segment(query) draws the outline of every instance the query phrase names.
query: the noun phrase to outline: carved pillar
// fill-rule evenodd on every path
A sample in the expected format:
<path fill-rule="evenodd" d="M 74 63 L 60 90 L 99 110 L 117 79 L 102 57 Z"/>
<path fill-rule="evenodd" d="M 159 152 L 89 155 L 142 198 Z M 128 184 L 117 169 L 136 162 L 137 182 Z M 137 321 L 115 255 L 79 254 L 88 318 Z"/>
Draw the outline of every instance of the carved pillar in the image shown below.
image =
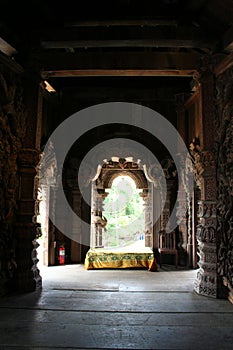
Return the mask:
<path fill-rule="evenodd" d="M 15 234 L 17 237 L 17 246 L 16 253 L 17 269 L 14 283 L 17 290 L 24 291 L 32 291 L 37 288 L 41 288 L 41 278 L 37 266 L 38 259 L 37 258 L 36 249 L 38 246 L 36 240 L 40 234 L 40 228 L 33 219 L 35 216 L 35 201 L 36 199 L 35 184 L 36 166 L 39 160 L 39 153 L 34 149 L 22 149 L 19 155 L 18 161 L 19 163 L 20 185 L 20 192 L 19 194 L 17 222 L 15 224 Z"/>
<path fill-rule="evenodd" d="M 41 229 L 43 237 L 42 250 L 42 257 L 41 255 L 43 265 L 49 266 L 49 258 L 48 260 L 49 252 L 49 248 L 48 244 L 49 240 L 49 223 L 50 195 L 50 187 L 47 185 L 41 185 L 40 187 L 41 195 L 41 199 L 39 209 L 40 207 L 39 212 L 41 219 Z"/>
<path fill-rule="evenodd" d="M 95 217 L 96 216 L 102 217 L 103 205 L 103 199 L 100 192 L 99 194 L 97 190 L 96 207 Z M 100 225 L 96 224 L 95 227 L 96 230 L 95 235 L 95 245 L 98 246 L 102 246 L 102 227 Z"/>
<path fill-rule="evenodd" d="M 17 268 L 14 282 L 16 290 L 23 291 L 32 291 L 37 288 L 41 288 L 42 282 L 37 265 L 38 262 L 36 248 L 39 246 L 36 240 L 40 234 L 40 226 L 36 221 L 35 208 L 37 197 L 38 180 L 37 178 L 39 158 L 38 141 L 41 137 L 40 132 L 40 124 L 41 112 L 38 108 L 38 101 L 39 81 L 31 74 L 28 76 L 24 76 L 23 84 L 24 92 L 26 126 L 25 135 L 23 141 L 23 147 L 18 156 L 20 184 L 19 188 L 17 216 L 14 229 L 16 240 L 16 258 Z"/>
<path fill-rule="evenodd" d="M 194 267 L 194 262 L 196 259 L 193 258 L 194 251 L 196 255 L 196 248 L 194 242 L 195 238 L 196 224 L 197 224 L 196 220 L 196 216 L 194 212 L 196 205 L 194 201 L 194 193 L 193 172 L 193 165 L 192 161 L 190 157 L 186 157 L 185 172 L 185 183 L 184 181 L 185 186 L 187 206 L 187 218 L 186 222 L 187 232 L 187 265 L 190 267 Z"/>
<path fill-rule="evenodd" d="M 104 200 L 108 194 L 109 193 L 106 193 L 104 189 L 97 189 L 96 206 L 95 216 L 100 218 L 103 219 L 104 204 Z M 105 229 L 101 223 L 99 222 L 95 224 L 96 232 L 96 236 L 95 234 L 96 240 L 96 246 L 102 246 L 103 244 L 103 230 Z"/>
<path fill-rule="evenodd" d="M 167 180 L 167 192 L 164 206 L 161 217 L 161 225 L 160 230 L 166 230 L 166 227 L 169 231 L 169 227 L 167 227 L 168 222 L 169 222 L 170 215 L 171 209 L 170 211 L 171 205 L 171 197 L 172 183 Z M 165 193 L 166 193 L 164 189 L 161 190 Z"/>
<path fill-rule="evenodd" d="M 148 165 L 144 165 L 143 169 L 146 178 L 148 182 L 148 188 L 149 196 L 151 196 L 151 207 L 152 215 L 151 213 L 152 223 L 152 236 L 151 238 L 153 251 L 158 253 L 159 243 L 159 233 L 161 225 L 161 215 L 162 209 L 164 205 L 165 200 L 165 196 L 164 189 L 162 189 L 161 178 L 162 174 L 161 169 L 158 165 L 154 164 L 150 164 Z M 142 191 L 140 195 L 145 197 Z M 144 192 L 145 194 L 145 189 Z"/>
<path fill-rule="evenodd" d="M 199 269 L 197 273 L 197 277 L 195 283 L 195 291 L 200 294 L 215 297 L 217 297 L 217 275 L 216 271 L 217 265 L 216 232 L 216 164 L 212 150 L 214 145 L 214 141 L 213 137 L 214 133 L 214 107 L 213 90 L 214 88 L 213 75 L 211 71 L 211 62 L 207 62 L 207 64 L 201 67 L 201 74 L 198 78 L 199 82 L 202 110 L 200 133 L 200 146 L 192 147 L 191 152 L 193 156 L 195 169 L 200 185 L 200 194 L 201 198 L 199 202 L 197 233 L 196 231 L 198 246 L 199 264 Z"/>
<path fill-rule="evenodd" d="M 16 255 L 16 246 L 17 242 L 16 235 L 14 231 L 14 223 L 16 219 L 18 192 L 19 194 L 19 168 L 17 160 L 19 151 L 22 147 L 22 142 L 25 135 L 25 119 L 23 95 L 23 88 L 21 79 L 3 65 L 0 65 L 0 277 L 0 294 L 6 294 L 11 290 L 17 268 Z"/>
<path fill-rule="evenodd" d="M 149 187 L 149 189 L 147 190 L 143 190 L 140 194 L 144 201 L 144 205 L 145 225 L 145 247 L 153 247 L 153 214 L 152 210 L 153 206 L 152 201 L 152 196 L 151 189 L 152 185 L 150 182 Z"/>
<path fill-rule="evenodd" d="M 196 232 L 197 222 L 197 213 L 198 209 L 199 193 L 200 191 L 198 187 L 194 185 L 194 187 L 192 197 L 192 214 L 191 212 L 192 218 L 192 265 L 189 266 L 196 269 L 198 267 L 197 244 Z"/>
<path fill-rule="evenodd" d="M 197 236 L 199 252 L 198 251 L 199 259 L 198 263 L 199 267 L 195 284 L 195 291 L 201 294 L 209 296 L 216 297 L 217 293 L 217 281 L 216 266 L 217 262 L 216 247 L 216 202 L 209 200 L 202 200 L 198 202 L 199 209 L 198 210 L 198 215 Z"/>
<path fill-rule="evenodd" d="M 103 229 L 105 229 L 103 218 L 104 204 L 104 200 L 108 194 L 104 191 L 106 190 L 102 188 L 98 188 L 98 187 L 94 182 L 92 185 L 92 208 L 91 229 L 91 247 L 100 246 L 104 245 L 103 244 Z"/>
<path fill-rule="evenodd" d="M 217 78 L 216 85 L 216 116 L 215 120 L 216 128 L 216 145 L 215 149 L 217 156 L 217 182 L 218 186 L 217 205 L 217 224 L 218 222 L 217 237 L 218 263 L 217 269 L 218 275 L 218 298 L 228 298 L 231 303 L 233 303 L 233 282 L 232 278 L 233 274 L 233 266 L 232 262 L 233 250 L 233 200 L 233 166 L 233 145 L 232 141 L 233 133 L 233 86 L 232 82 L 233 74 L 233 69 L 231 68 L 226 71 Z"/>

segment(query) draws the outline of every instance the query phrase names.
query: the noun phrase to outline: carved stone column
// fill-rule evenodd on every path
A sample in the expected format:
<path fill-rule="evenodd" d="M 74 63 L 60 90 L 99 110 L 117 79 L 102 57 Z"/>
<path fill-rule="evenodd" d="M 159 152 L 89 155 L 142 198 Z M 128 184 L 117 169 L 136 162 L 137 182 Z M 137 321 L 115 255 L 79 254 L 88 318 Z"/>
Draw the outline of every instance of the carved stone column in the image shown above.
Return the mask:
<path fill-rule="evenodd" d="M 201 197 L 201 199 L 198 203 L 198 222 L 196 234 L 197 241 L 198 243 L 199 269 L 197 273 L 197 277 L 195 283 L 195 291 L 201 294 L 214 297 L 217 297 L 217 260 L 216 237 L 217 228 L 216 213 L 216 184 L 215 163 L 213 153 L 205 151 L 207 152 L 200 152 L 194 155 L 194 160 L 195 168 L 199 177 Z"/>
<path fill-rule="evenodd" d="M 232 83 L 233 73 L 233 69 L 231 68 L 227 70 L 216 79 L 216 115 L 215 119 L 216 127 L 216 145 L 215 149 L 217 156 L 217 178 L 218 184 L 217 207 L 217 224 L 218 222 L 217 235 L 218 264 L 217 268 L 218 276 L 218 298 L 228 298 L 231 303 L 233 303 L 233 266 L 232 262 L 233 250 L 233 199 L 233 166 L 233 145 L 232 141 L 233 133 L 233 87 Z"/>
<path fill-rule="evenodd" d="M 15 274 L 17 269 L 16 254 L 17 237 L 14 231 L 14 224 L 16 219 L 18 192 L 19 194 L 19 168 L 17 160 L 19 151 L 22 147 L 22 142 L 25 135 L 25 119 L 23 93 L 23 88 L 22 83 L 19 77 L 2 65 L 0 65 L 0 277 L 0 295 L 8 293 L 11 289 L 14 282 Z"/>
<path fill-rule="evenodd" d="M 196 215 L 194 212 L 196 205 L 194 201 L 194 194 L 193 171 L 193 165 L 192 161 L 190 157 L 186 157 L 185 172 L 185 183 L 184 181 L 187 200 L 187 222 L 186 220 L 187 228 L 187 264 L 189 267 L 193 267 L 195 263 L 196 259 L 196 258 L 193 257 L 195 251 L 195 255 L 196 253 L 196 247 L 194 243 L 195 239 L 196 223 L 197 225 L 196 219 Z"/>
<path fill-rule="evenodd" d="M 161 217 L 161 226 L 160 230 L 164 230 L 167 228 L 169 231 L 169 227 L 167 227 L 167 225 L 169 221 L 171 210 L 171 197 L 172 183 L 167 180 L 167 192 L 164 206 Z M 164 192 L 166 191 L 162 189 Z"/>
<path fill-rule="evenodd" d="M 196 131 L 195 138 L 190 146 L 190 151 L 193 158 L 195 176 L 200 188 L 200 199 L 198 203 L 199 208 L 198 213 L 198 222 L 196 230 L 196 236 L 198 245 L 199 267 L 195 284 L 195 291 L 200 294 L 215 297 L 217 297 L 217 263 L 216 234 L 217 230 L 216 219 L 216 198 L 217 194 L 216 183 L 216 160 L 213 153 L 214 143 L 214 120 L 215 116 L 214 101 L 214 86 L 213 63 L 211 57 L 203 57 L 200 62 L 198 73 L 193 77 L 197 82 L 196 87 L 199 93 L 199 111 L 194 115 L 198 123 L 198 129 L 196 126 Z"/>
<path fill-rule="evenodd" d="M 35 203 L 36 197 L 35 184 L 36 166 L 39 160 L 39 155 L 37 150 L 28 148 L 26 149 L 22 149 L 19 155 L 18 162 L 19 160 L 20 189 L 18 205 L 17 221 L 14 226 L 15 235 L 17 236 L 17 245 L 16 254 L 17 268 L 14 283 L 17 290 L 24 291 L 32 291 L 37 288 L 41 288 L 41 278 L 37 266 L 38 261 L 36 252 L 37 244 L 36 240 L 40 234 L 40 227 L 33 218 L 35 217 Z"/>
<path fill-rule="evenodd" d="M 163 188 L 162 190 L 161 177 L 163 175 L 161 172 L 161 168 L 156 164 L 148 164 L 143 167 L 145 176 L 147 180 L 148 191 L 148 195 L 151 196 L 151 209 L 152 213 L 150 218 L 152 222 L 152 236 L 151 240 L 153 244 L 152 247 L 154 252 L 158 253 L 159 245 L 159 233 L 161 225 L 161 215 L 162 209 L 164 205 L 165 199 L 165 193 Z M 144 191 L 140 195 L 146 200 L 147 193 L 144 188 Z"/>
<path fill-rule="evenodd" d="M 100 217 L 102 221 L 103 217 L 104 205 L 104 200 L 108 194 L 109 193 L 106 193 L 104 189 L 97 189 L 96 206 L 96 211 L 95 213 L 96 217 Z M 102 224 L 98 222 L 95 226 L 96 228 L 96 245 L 98 246 L 102 246 L 103 244 L 103 231 L 105 228 Z"/>
<path fill-rule="evenodd" d="M 103 229 L 105 229 L 104 222 L 103 214 L 104 206 L 104 200 L 108 194 L 103 188 L 98 188 L 98 187 L 94 182 L 92 185 L 92 209 L 91 230 L 91 247 L 100 246 L 104 245 L 103 244 Z"/>
<path fill-rule="evenodd" d="M 102 194 L 97 191 L 96 204 L 96 209 L 95 216 L 98 217 L 98 216 L 100 217 L 102 216 L 103 206 L 103 199 L 101 195 Z M 102 227 L 100 225 L 96 224 L 95 227 L 95 245 L 98 246 L 102 246 Z"/>
<path fill-rule="evenodd" d="M 42 115 L 40 105 L 42 101 L 38 100 L 39 92 L 39 78 L 30 73 L 24 76 L 23 83 L 23 87 L 25 108 L 24 110 L 26 122 L 25 133 L 22 144 L 23 147 L 18 155 L 19 172 L 20 182 L 18 197 L 17 202 L 18 206 L 16 216 L 14 231 L 16 239 L 16 260 L 17 266 L 14 283 L 17 290 L 22 291 L 32 291 L 37 288 L 41 288 L 42 282 L 40 274 L 36 264 L 38 263 L 36 248 L 39 246 L 36 240 L 40 234 L 40 226 L 36 220 L 36 214 L 38 179 L 37 176 L 40 150 L 38 148 L 41 136 L 41 119 Z"/>
<path fill-rule="evenodd" d="M 151 189 L 149 190 L 143 190 L 140 194 L 144 201 L 144 206 L 145 226 L 145 247 L 153 247 L 153 213 L 152 211 L 153 207 L 152 200 L 152 196 Z M 152 186 L 152 184 L 149 185 Z"/>
<path fill-rule="evenodd" d="M 195 291 L 201 294 L 209 296 L 216 297 L 217 293 L 217 279 L 216 266 L 217 262 L 216 247 L 216 202 L 209 200 L 202 200 L 197 203 L 199 207 L 198 212 L 197 236 L 199 251 L 198 253 L 199 257 L 199 263 L 198 261 L 199 268 L 196 279 L 195 284 Z"/>

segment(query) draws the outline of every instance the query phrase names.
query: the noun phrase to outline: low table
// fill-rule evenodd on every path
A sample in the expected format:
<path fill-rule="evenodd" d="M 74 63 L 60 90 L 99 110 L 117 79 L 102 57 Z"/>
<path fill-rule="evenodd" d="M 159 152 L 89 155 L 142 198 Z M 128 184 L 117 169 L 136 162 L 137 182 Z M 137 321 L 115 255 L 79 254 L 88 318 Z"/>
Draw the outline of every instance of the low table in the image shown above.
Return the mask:
<path fill-rule="evenodd" d="M 85 259 L 84 268 L 87 270 L 91 269 L 114 268 L 146 268 L 150 271 L 156 271 L 158 266 L 153 252 L 151 248 L 143 248 L 136 252 L 126 248 L 119 249 L 105 248 L 90 248 L 87 253 Z"/>

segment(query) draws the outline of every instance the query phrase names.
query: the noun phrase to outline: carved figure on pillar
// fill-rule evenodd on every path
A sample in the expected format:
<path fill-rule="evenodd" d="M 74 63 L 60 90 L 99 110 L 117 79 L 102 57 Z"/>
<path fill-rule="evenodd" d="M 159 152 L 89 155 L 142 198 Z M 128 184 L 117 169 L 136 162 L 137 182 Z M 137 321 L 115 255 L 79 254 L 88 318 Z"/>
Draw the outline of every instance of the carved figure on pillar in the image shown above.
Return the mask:
<path fill-rule="evenodd" d="M 192 157 L 194 173 L 198 186 L 200 185 L 201 199 L 198 203 L 198 211 L 197 215 L 198 219 L 198 223 L 196 229 L 196 236 L 198 244 L 198 253 L 199 259 L 198 263 L 199 267 L 194 289 L 200 294 L 215 297 L 217 296 L 217 281 L 216 266 L 217 262 L 216 247 L 216 186 L 215 163 L 214 154 L 210 151 L 202 151 L 199 144 L 196 140 L 193 140 L 190 147 L 190 152 Z"/>
<path fill-rule="evenodd" d="M 199 259 L 198 263 L 199 267 L 195 284 L 195 291 L 201 294 L 214 297 L 217 297 L 217 276 L 216 269 L 217 265 L 216 242 L 217 223 L 216 222 L 216 199 L 217 195 L 216 176 L 216 160 L 214 152 L 213 154 L 214 144 L 215 124 L 214 120 L 215 116 L 214 97 L 214 64 L 211 56 L 201 57 L 195 78 L 199 101 L 199 112 L 195 116 L 199 122 L 199 126 L 195 131 L 194 137 L 190 145 L 190 153 L 192 158 L 194 174 L 197 186 L 200 188 L 200 199 L 198 202 L 198 207 L 196 235 L 198 246 L 198 253 Z"/>

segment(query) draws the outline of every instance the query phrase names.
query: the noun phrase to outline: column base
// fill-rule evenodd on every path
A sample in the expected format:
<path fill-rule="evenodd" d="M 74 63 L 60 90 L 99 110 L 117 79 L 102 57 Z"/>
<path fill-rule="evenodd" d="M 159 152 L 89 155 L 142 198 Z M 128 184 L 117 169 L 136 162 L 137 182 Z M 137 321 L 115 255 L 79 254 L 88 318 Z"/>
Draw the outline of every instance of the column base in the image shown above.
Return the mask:
<path fill-rule="evenodd" d="M 36 241 L 36 226 L 32 223 L 15 223 L 15 234 L 17 234 L 16 262 L 17 267 L 15 271 L 14 277 L 12 282 L 14 290 L 18 292 L 30 292 L 34 291 L 38 289 L 42 286 L 42 281 L 37 264 L 38 260 L 36 250 L 39 245 Z"/>
<path fill-rule="evenodd" d="M 205 296 L 216 298 L 217 296 L 217 289 L 216 278 L 216 274 L 209 272 L 204 271 L 202 268 L 198 268 L 200 269 L 197 272 L 197 277 L 194 283 L 194 291 L 198 294 Z"/>

